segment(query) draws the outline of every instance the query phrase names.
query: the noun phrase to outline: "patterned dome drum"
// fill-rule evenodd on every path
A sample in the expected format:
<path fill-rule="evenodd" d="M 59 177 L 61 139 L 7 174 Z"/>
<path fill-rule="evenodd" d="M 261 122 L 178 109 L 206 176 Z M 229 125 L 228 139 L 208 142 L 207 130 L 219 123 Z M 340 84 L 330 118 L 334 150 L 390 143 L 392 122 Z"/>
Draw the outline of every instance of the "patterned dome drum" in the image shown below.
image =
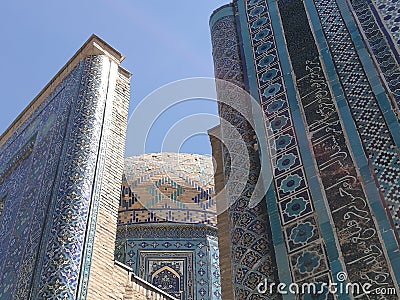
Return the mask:
<path fill-rule="evenodd" d="M 166 222 L 207 224 L 216 226 L 216 204 L 214 200 L 214 187 L 212 157 L 195 154 L 173 153 L 155 153 L 125 158 L 124 170 L 119 211 L 119 225 L 126 225 L 138 223 L 153 223 Z"/>

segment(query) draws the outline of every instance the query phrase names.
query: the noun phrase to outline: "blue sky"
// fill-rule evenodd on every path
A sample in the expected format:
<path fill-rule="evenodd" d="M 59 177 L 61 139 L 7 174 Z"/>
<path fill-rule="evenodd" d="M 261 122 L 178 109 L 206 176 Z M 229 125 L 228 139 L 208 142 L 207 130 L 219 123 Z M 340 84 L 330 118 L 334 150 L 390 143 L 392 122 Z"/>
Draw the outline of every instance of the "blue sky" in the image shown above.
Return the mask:
<path fill-rule="evenodd" d="M 39 1 L 5 1 L 0 11 L 0 24 L 2 40 L 0 49 L 1 61 L 0 81 L 1 89 L 0 132 L 4 131 L 26 106 L 79 48 L 91 34 L 95 33 L 126 56 L 122 65 L 132 73 L 130 115 L 141 100 L 155 90 L 174 81 L 192 77 L 213 77 L 213 68 L 210 35 L 208 23 L 209 17 L 213 10 L 230 1 L 228 0 L 199 1 L 189 0 L 173 0 L 169 1 L 141 0 Z M 216 115 L 216 106 L 215 102 L 194 100 L 166 111 L 156 120 L 146 141 L 145 152 L 166 151 L 171 149 L 162 149 L 162 141 L 171 127 L 183 118 L 199 113 Z M 177 140 L 176 144 L 181 152 L 209 154 L 208 138 L 203 134 L 195 134 L 193 138 Z M 213 126 L 217 122 L 214 118 L 205 125 Z M 128 137 L 134 139 L 134 135 L 128 131 Z M 199 118 L 193 118 L 197 123 Z"/>

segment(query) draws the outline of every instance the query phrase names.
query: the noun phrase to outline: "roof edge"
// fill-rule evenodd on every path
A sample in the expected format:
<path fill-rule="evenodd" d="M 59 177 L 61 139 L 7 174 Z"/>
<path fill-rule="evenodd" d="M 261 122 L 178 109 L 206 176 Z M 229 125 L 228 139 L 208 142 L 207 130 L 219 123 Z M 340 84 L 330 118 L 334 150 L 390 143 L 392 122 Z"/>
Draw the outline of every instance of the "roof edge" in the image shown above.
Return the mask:
<path fill-rule="evenodd" d="M 226 4 L 214 10 L 210 16 L 209 21 L 209 26 L 212 28 L 216 21 L 223 16 L 228 15 L 233 15 L 233 2 Z M 225 12 L 225 13 L 222 11 L 227 10 L 228 13 Z M 223 13 L 224 14 L 220 16 L 221 13 Z M 216 17 L 216 20 L 215 19 Z"/>
<path fill-rule="evenodd" d="M 210 136 L 221 137 L 221 124 L 219 124 L 207 130 L 208 135 Z"/>
<path fill-rule="evenodd" d="M 125 57 L 118 51 L 96 35 L 92 34 L 89 38 L 58 72 L 26 107 L 0 136 L 0 147 L 8 140 L 20 125 L 29 118 L 29 117 L 47 98 L 54 90 L 72 71 L 79 63 L 83 59 L 91 55 L 104 55 L 119 65 L 123 60 Z M 119 66 L 121 73 L 125 76 L 129 78 L 131 74 L 127 70 Z"/>

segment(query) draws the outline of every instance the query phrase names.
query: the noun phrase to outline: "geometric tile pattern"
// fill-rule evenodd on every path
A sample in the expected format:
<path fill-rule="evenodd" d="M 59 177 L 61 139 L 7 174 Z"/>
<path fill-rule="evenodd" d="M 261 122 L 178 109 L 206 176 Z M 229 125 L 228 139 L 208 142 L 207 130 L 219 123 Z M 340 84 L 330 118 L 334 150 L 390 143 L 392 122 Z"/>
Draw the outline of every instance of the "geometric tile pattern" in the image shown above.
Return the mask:
<path fill-rule="evenodd" d="M 399 56 L 391 39 L 385 27 L 380 25 L 381 23 L 377 22 L 377 20 L 381 21 L 378 13 L 373 5 L 368 1 L 360 0 L 350 2 L 357 17 L 362 27 L 374 57 L 378 63 L 378 67 L 382 73 L 390 90 L 393 95 L 395 103 L 393 107 L 399 115 L 400 99 L 400 79 Z M 383 4 L 381 7 L 386 7 L 393 11 L 390 5 Z M 400 2 L 398 2 L 398 7 L 397 11 L 400 11 Z M 397 41 L 399 46 L 400 40 Z M 395 5 L 393 1 L 391 5 Z M 391 13 L 390 15 L 390 19 L 392 19 Z M 396 18 L 400 21 L 399 17 Z"/>
<path fill-rule="evenodd" d="M 170 295 L 180 300 L 189 299 L 193 299 L 193 278 L 183 275 L 187 274 L 193 264 L 193 255 L 192 251 L 168 251 L 138 250 L 138 255 L 137 256 L 139 268 L 138 275 Z M 131 255 L 133 252 L 132 248 L 128 248 Z M 132 245 L 135 243 L 131 240 L 128 242 Z"/>
<path fill-rule="evenodd" d="M 216 226 L 216 204 L 214 200 L 213 169 L 211 157 L 194 154 L 174 153 L 154 153 L 125 158 L 123 183 L 122 183 L 118 225 L 127 224 L 166 221 L 184 223 L 201 223 Z"/>
<path fill-rule="evenodd" d="M 0 299 L 27 299 L 34 280 L 34 271 L 39 259 L 43 259 L 39 253 L 45 221 L 47 209 L 50 203 L 50 197 L 53 185 L 56 180 L 57 168 L 59 160 L 50 158 L 61 156 L 64 134 L 68 121 L 68 115 L 71 105 L 71 101 L 76 95 L 85 62 L 81 62 L 71 73 L 54 91 L 44 102 L 16 131 L 5 143 L 0 149 L 0 168 L 1 172 L 0 195 L 7 195 L 0 221 L 0 247 L 2 255 L 0 255 Z"/>
<path fill-rule="evenodd" d="M 98 89 L 103 87 L 103 56 L 91 56 L 81 61 L 78 65 L 54 90 L 48 97 L 0 148 L 0 195 L 7 195 L 0 221 L 0 247 L 2 254 L 0 258 L 0 299 L 33 299 L 66 298 L 71 299 L 75 297 L 79 277 L 92 185 L 97 148 L 96 139 L 100 134 L 103 111 Z M 64 186 L 60 182 L 67 177 Z M 82 157 L 88 158 L 83 164 Z"/>
<path fill-rule="evenodd" d="M 131 267 L 137 275 L 178 299 L 183 300 L 194 300 L 221 299 L 218 245 L 216 237 L 216 205 L 214 199 L 214 187 L 212 159 L 206 156 L 194 154 L 174 153 L 153 153 L 125 158 L 124 165 L 124 172 L 118 217 L 118 232 L 115 255 L 116 259 Z"/>
<path fill-rule="evenodd" d="M 66 141 L 61 158 L 62 164 L 59 168 L 49 211 L 41 253 L 43 257 L 37 267 L 37 273 L 40 277 L 38 290 L 36 295 L 38 299 L 49 298 L 53 296 L 72 298 L 76 296 L 78 285 L 83 251 L 87 237 L 86 230 L 91 208 L 97 205 L 99 198 L 92 196 L 96 170 L 96 163 L 99 157 L 99 147 L 103 121 L 104 109 L 106 101 L 105 92 L 107 90 L 109 61 L 103 55 L 90 57 L 85 59 L 76 99 L 71 106 L 71 113 L 65 135 Z"/>
<path fill-rule="evenodd" d="M 392 36 L 392 38 L 397 45 L 400 46 L 400 19 L 399 15 L 400 11 L 400 0 L 371 0 L 375 5 L 379 11 L 382 17 L 383 22 L 386 26 L 389 32 Z"/>
<path fill-rule="evenodd" d="M 328 262 L 325 251 L 325 246 L 321 237 L 317 219 L 300 152 L 284 81 L 276 47 L 276 43 L 271 24 L 267 1 L 263 0 L 247 1 L 247 19 L 256 72 L 259 96 L 271 134 L 268 141 L 271 146 L 270 159 L 273 167 L 275 192 L 279 207 L 282 230 L 285 234 L 287 251 L 289 255 L 289 261 L 294 282 L 298 282 L 308 278 L 314 279 L 318 275 L 328 274 L 329 270 Z M 311 256 L 315 257 L 315 265 L 305 268 L 300 266 L 302 261 L 301 257 Z"/>
<path fill-rule="evenodd" d="M 185 224 L 167 223 L 151 224 L 147 223 L 122 226 L 118 227 L 115 256 L 117 260 L 131 267 L 137 275 L 180 300 L 196 300 L 221 299 L 221 291 L 218 250 L 218 245 L 215 228 L 201 224 Z"/>
<path fill-rule="evenodd" d="M 235 299 L 247 300 L 254 299 L 279 299 L 279 295 L 275 293 L 271 295 L 261 295 L 256 291 L 257 284 L 266 277 L 272 282 L 279 282 L 270 228 L 266 226 L 269 222 L 265 201 L 262 201 L 253 208 L 249 208 L 249 199 L 254 190 L 260 170 L 257 152 L 254 150 L 255 138 L 255 133 L 245 117 L 250 115 L 250 110 L 248 105 L 240 96 L 233 93 L 226 93 L 223 85 L 219 85 L 220 81 L 217 85 L 217 96 L 225 103 L 219 103 L 219 113 L 221 118 L 235 127 L 247 149 L 250 167 L 245 170 L 249 172 L 248 179 L 240 195 L 231 199 L 229 195 L 236 195 L 234 184 L 229 183 L 230 162 L 235 162 L 235 168 L 233 172 L 241 172 L 238 166 L 244 165 L 243 160 L 243 154 L 237 146 L 238 142 L 230 128 L 221 123 L 221 139 L 224 145 L 223 150 L 224 176 L 227 183 L 226 189 L 229 202 L 228 213 L 230 221 L 229 225 L 231 238 L 232 273 Z M 221 16 L 211 27 L 215 78 L 230 82 L 243 89 L 244 87 L 242 64 L 240 58 L 239 43 L 236 31 L 235 16 L 231 15 Z M 272 72 L 263 76 L 266 81 L 276 75 Z M 263 19 L 253 26 L 262 26 Z M 263 63 L 268 64 L 267 59 Z"/>
<path fill-rule="evenodd" d="M 379 105 L 376 97 L 373 92 L 366 76 L 349 32 L 342 18 L 336 1 L 332 0 L 315 0 L 317 11 L 321 20 L 322 27 L 340 80 L 348 103 L 359 134 L 367 155 L 375 172 L 375 175 L 384 198 L 385 202 L 389 209 L 395 225 L 395 229 L 400 230 L 400 191 L 398 187 L 400 186 L 400 168 L 399 149 L 395 143 Z M 387 98 L 382 101 L 389 101 Z"/>
<path fill-rule="evenodd" d="M 297 89 L 314 153 L 315 161 L 324 190 L 336 231 L 335 233 L 339 244 L 345 268 L 351 282 L 369 283 L 374 287 L 393 286 L 393 280 L 390 272 L 390 268 L 378 235 L 379 231 L 373 217 L 361 182 L 355 168 L 354 163 L 339 116 L 321 60 L 320 54 L 316 46 L 304 5 L 302 1 L 290 0 L 280 0 L 278 4 L 286 41 L 296 81 Z M 351 83 L 353 87 L 347 94 L 362 109 L 364 99 L 373 98 L 361 67 L 353 53 L 351 41 L 346 39 L 345 31 L 340 24 L 340 15 L 335 13 L 337 7 L 328 0 L 316 0 L 316 6 L 319 11 L 322 25 L 327 28 L 328 39 L 332 39 L 331 49 L 333 58 L 336 63 L 336 67 L 342 75 L 343 85 L 346 89 Z M 314 258 L 321 250 L 316 247 L 308 254 L 304 253 L 297 257 L 298 266 L 294 277 L 298 277 L 311 267 L 318 269 L 321 264 Z M 303 240 L 316 238 L 312 229 L 312 221 L 302 226 L 295 225 L 291 231 L 286 231 L 286 236 L 291 236 L 293 244 L 301 244 Z M 309 262 L 309 266 L 301 266 L 303 261 Z M 335 43 L 332 38 L 335 34 L 340 35 L 335 37 Z M 348 61 L 349 56 L 354 59 Z M 356 93 L 360 101 L 356 100 Z"/>
<path fill-rule="evenodd" d="M 218 243 L 217 239 L 216 239 L 211 236 L 207 237 L 209 245 L 209 248 L 210 262 L 208 271 L 211 276 L 210 277 L 212 282 L 211 283 L 211 290 L 210 295 L 211 295 L 210 299 L 220 299 L 222 298 L 221 289 L 220 275 L 219 258 L 219 252 Z"/>

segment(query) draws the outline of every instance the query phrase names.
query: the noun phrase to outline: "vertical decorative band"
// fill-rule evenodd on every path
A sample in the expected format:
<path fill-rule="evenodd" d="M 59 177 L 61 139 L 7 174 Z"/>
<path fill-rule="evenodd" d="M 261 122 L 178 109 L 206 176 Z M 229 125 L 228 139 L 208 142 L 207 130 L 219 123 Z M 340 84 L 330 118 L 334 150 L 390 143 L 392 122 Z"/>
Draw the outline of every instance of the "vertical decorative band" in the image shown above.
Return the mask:
<path fill-rule="evenodd" d="M 380 191 L 383 196 L 385 204 L 390 212 L 394 225 L 395 231 L 400 229 L 400 218 L 397 213 L 400 204 L 399 200 L 400 192 L 397 187 L 400 183 L 400 177 L 399 148 L 400 144 L 399 125 L 390 107 L 388 98 L 380 83 L 376 80 L 371 82 L 371 74 L 377 72 L 373 68 L 367 72 L 364 69 L 363 63 L 366 59 L 367 52 L 359 53 L 357 41 L 352 39 L 358 32 L 352 28 L 348 28 L 345 19 L 341 15 L 347 13 L 346 19 L 352 18 L 344 5 L 340 5 L 334 0 L 314 0 L 315 7 L 322 25 L 322 29 L 346 100 L 349 107 L 366 154 L 374 171 Z M 355 26 L 351 21 L 348 26 Z"/>
<path fill-rule="evenodd" d="M 255 133 L 249 121 L 251 114 L 251 105 L 243 98 L 243 94 L 238 96 L 231 92 L 226 90 L 223 83 L 217 81 L 217 97 L 225 103 L 219 103 L 219 111 L 221 119 L 221 131 L 222 141 L 225 146 L 223 150 L 224 169 L 225 179 L 234 178 L 249 170 L 248 180 L 240 195 L 236 198 L 234 190 L 238 188 L 233 183 L 226 186 L 229 203 L 228 213 L 231 221 L 229 225 L 231 238 L 233 283 L 235 288 L 234 293 L 235 299 L 267 299 L 275 299 L 279 295 L 260 295 L 257 291 L 257 286 L 266 277 L 272 282 L 278 282 L 277 271 L 270 229 L 268 226 L 269 222 L 265 201 L 262 201 L 253 208 L 249 208 L 249 199 L 252 194 L 260 172 L 258 153 L 254 150 L 255 138 Z M 225 6 L 211 17 L 211 28 L 215 74 L 215 78 L 232 83 L 238 87 L 244 90 L 243 70 L 234 13 L 232 6 Z M 233 133 L 234 129 L 239 133 L 248 153 L 249 164 L 247 166 L 243 157 L 246 153 L 242 153 L 241 148 L 236 146 L 238 142 Z M 231 162 L 235 162 L 235 166 L 242 165 L 243 169 L 231 169 Z M 240 108 L 241 114 L 236 108 Z M 225 125 L 229 123 L 232 127 Z"/>
<path fill-rule="evenodd" d="M 252 0 L 248 1 L 237 1 L 241 23 L 243 42 L 248 70 L 250 89 L 254 88 L 264 111 L 265 125 L 269 127 L 268 146 L 260 145 L 269 149 L 269 157 L 273 169 L 274 195 L 267 196 L 268 206 L 271 217 L 278 219 L 270 222 L 273 232 L 279 232 L 273 236 L 275 248 L 279 247 L 279 254 L 287 257 L 290 270 L 285 271 L 279 262 L 285 258 L 277 259 L 278 263 L 280 280 L 286 282 L 327 282 L 332 281 L 328 259 L 325 251 L 326 247 L 322 237 L 315 205 L 315 198 L 319 196 L 311 188 L 310 180 L 303 162 L 303 153 L 309 152 L 308 145 L 299 140 L 298 136 L 303 130 L 300 116 L 296 114 L 296 105 L 288 99 L 296 97 L 287 84 L 289 79 L 283 75 L 289 70 L 283 70 L 284 63 L 281 58 L 283 43 L 276 35 L 271 21 L 274 13 L 270 11 L 272 4 L 264 0 Z M 295 128 L 295 124 L 300 124 L 300 128 Z M 283 240 L 278 234 L 283 232 Z M 269 208 L 275 206 L 276 212 Z M 276 30 L 281 31 L 280 27 Z"/>
<path fill-rule="evenodd" d="M 350 6 L 352 7 L 355 18 L 359 23 L 363 31 L 365 39 L 369 46 L 368 49 L 372 52 L 371 55 L 376 61 L 376 67 L 380 70 L 383 75 L 388 88 L 393 96 L 393 108 L 396 112 L 397 116 L 399 116 L 400 98 L 400 58 L 395 46 L 389 34 L 383 25 L 375 6 L 371 2 L 371 0 L 354 0 L 349 2 Z"/>
<path fill-rule="evenodd" d="M 387 0 L 371 0 L 375 8 L 379 13 L 379 18 L 381 18 L 383 25 L 390 35 L 397 46 L 400 47 L 400 17 L 399 19 L 400 1 L 398 0 L 393 0 L 389 1 Z"/>
<path fill-rule="evenodd" d="M 365 193 L 355 168 L 353 159 L 340 120 L 320 58 L 302 0 L 279 0 L 278 5 L 286 39 L 288 49 L 293 68 L 302 109 L 305 115 L 307 126 L 310 133 L 315 159 L 323 185 L 338 238 L 345 265 L 351 282 L 368 283 L 372 285 L 372 289 L 384 286 L 394 286 L 389 265 L 382 247 L 377 228 Z M 332 10 L 325 9 L 324 13 L 332 17 Z M 323 9 L 322 3 L 319 9 Z"/>
<path fill-rule="evenodd" d="M 49 211 L 48 224 L 42 244 L 43 260 L 39 265 L 37 271 L 39 283 L 34 289 L 32 295 L 33 299 L 48 299 L 52 298 L 65 299 L 75 299 L 77 290 L 82 258 L 82 253 L 85 240 L 92 195 L 96 165 L 102 131 L 106 94 L 109 72 L 109 61 L 102 56 L 93 56 L 85 59 L 84 70 L 81 80 L 79 94 L 74 104 L 67 129 L 66 140 L 62 159 L 64 163 L 59 172 L 58 183 L 52 201 L 52 206 Z"/>

